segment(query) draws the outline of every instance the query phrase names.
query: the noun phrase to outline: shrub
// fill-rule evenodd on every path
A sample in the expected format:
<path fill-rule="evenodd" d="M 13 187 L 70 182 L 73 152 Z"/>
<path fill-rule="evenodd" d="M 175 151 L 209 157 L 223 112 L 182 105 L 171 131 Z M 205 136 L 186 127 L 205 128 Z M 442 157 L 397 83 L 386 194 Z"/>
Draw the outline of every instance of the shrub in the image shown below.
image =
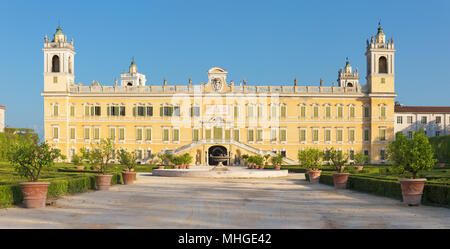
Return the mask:
<path fill-rule="evenodd" d="M 430 143 L 432 147 L 436 158 L 439 162 L 444 163 L 450 163 L 450 135 L 445 135 L 447 136 L 440 136 L 432 137 L 428 138 Z"/>
<path fill-rule="evenodd" d="M 137 157 L 136 153 L 129 152 L 124 149 L 120 149 L 118 153 L 118 160 L 120 164 L 126 166 L 127 169 L 129 170 L 133 169 L 136 165 L 136 161 Z"/>
<path fill-rule="evenodd" d="M 301 161 L 302 166 L 306 168 L 307 169 L 317 170 L 322 166 L 322 162 L 321 157 L 322 159 L 323 154 L 319 149 L 309 148 L 311 149 L 307 149 L 299 151 L 298 156 L 300 163 Z"/>
<path fill-rule="evenodd" d="M 359 152 L 354 155 L 354 160 L 356 165 L 360 165 L 360 166 L 365 164 L 366 162 L 370 161 L 370 160 L 369 156 L 363 154 L 363 152 Z"/>
<path fill-rule="evenodd" d="M 275 166 L 281 165 L 283 157 L 280 153 L 279 155 L 272 157 L 271 160 L 272 164 Z"/>
<path fill-rule="evenodd" d="M 331 162 L 333 166 L 339 173 L 343 173 L 344 169 L 344 165 L 347 163 L 348 157 L 346 154 L 341 151 L 338 151 L 333 148 L 329 149 L 326 149 L 325 153 L 324 153 L 323 157 L 325 161 L 331 161 Z"/>
<path fill-rule="evenodd" d="M 394 141 L 390 142 L 387 152 L 388 158 L 393 162 L 393 166 L 400 169 L 403 169 L 412 173 L 413 180 L 415 179 L 419 171 L 424 170 L 431 170 L 435 164 L 437 160 L 432 157 L 434 157 L 433 150 L 431 146 L 427 137 L 423 134 L 423 130 L 420 129 L 418 132 L 413 132 L 413 137 L 409 140 L 402 132 L 398 132 Z"/>

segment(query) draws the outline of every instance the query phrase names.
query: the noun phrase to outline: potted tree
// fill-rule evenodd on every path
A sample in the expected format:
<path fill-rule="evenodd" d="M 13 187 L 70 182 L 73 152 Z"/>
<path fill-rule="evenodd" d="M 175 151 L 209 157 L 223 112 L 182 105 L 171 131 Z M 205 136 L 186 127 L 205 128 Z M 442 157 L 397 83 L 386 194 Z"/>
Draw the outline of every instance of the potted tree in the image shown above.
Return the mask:
<path fill-rule="evenodd" d="M 250 167 L 250 165 L 249 165 L 247 160 L 249 156 L 250 155 L 245 154 L 241 156 L 242 159 L 244 163 L 244 166 L 248 166 L 249 169 Z"/>
<path fill-rule="evenodd" d="M 280 170 L 282 161 L 283 160 L 283 156 L 280 154 L 278 155 L 277 155 L 271 158 L 271 161 L 274 167 L 274 169 L 279 170 Z"/>
<path fill-rule="evenodd" d="M 40 182 L 38 181 L 41 175 L 42 170 L 47 169 L 53 166 L 55 160 L 59 158 L 64 159 L 65 157 L 61 154 L 59 149 L 50 148 L 50 146 L 46 143 L 37 144 L 36 142 L 25 141 L 13 145 L 8 154 L 8 159 L 14 167 L 19 176 L 27 178 L 28 182 L 22 182 L 18 184 L 21 186 L 24 199 L 24 203 L 27 208 L 38 208 L 45 207 L 48 188 L 51 182 Z"/>
<path fill-rule="evenodd" d="M 363 165 L 368 161 L 370 160 L 369 157 L 370 156 L 365 155 L 361 152 L 354 154 L 354 160 L 355 164 L 354 169 L 358 171 L 361 171 L 363 169 Z"/>
<path fill-rule="evenodd" d="M 181 164 L 182 164 L 182 160 L 181 156 L 173 156 L 171 161 L 174 165 L 174 169 L 179 169 Z"/>
<path fill-rule="evenodd" d="M 259 169 L 264 169 L 264 157 L 260 155 L 256 155 L 254 158 L 254 163 L 256 164 L 256 168 Z"/>
<path fill-rule="evenodd" d="M 129 185 L 133 184 L 134 180 L 135 180 L 136 174 L 134 171 L 134 168 L 136 164 L 136 160 L 137 158 L 136 153 L 132 153 L 127 151 L 124 149 L 120 149 L 118 153 L 118 160 L 120 164 L 125 166 L 125 168 L 122 172 L 122 177 L 125 185 Z"/>
<path fill-rule="evenodd" d="M 76 154 L 73 155 L 71 160 L 77 170 L 84 170 L 84 167 L 86 167 L 82 165 L 83 161 L 82 162 L 82 157 L 81 157 Z"/>
<path fill-rule="evenodd" d="M 413 132 L 413 138 L 409 139 L 401 132 L 396 133 L 396 139 L 390 143 L 387 152 L 388 159 L 393 163 L 393 167 L 402 170 L 410 172 L 412 175 L 412 179 L 398 179 L 401 185 L 403 200 L 403 202 L 410 206 L 415 206 L 420 205 L 423 192 L 424 185 L 427 180 L 426 178 L 417 178 L 418 173 L 423 170 L 431 170 L 437 160 L 434 157 L 433 149 L 432 148 L 427 137 L 423 133 L 421 129 L 417 132 Z"/>
<path fill-rule="evenodd" d="M 309 180 L 311 184 L 315 184 L 319 182 L 320 177 L 321 173 L 320 167 L 322 166 L 322 162 L 321 158 L 323 153 L 318 149 L 311 148 L 309 149 L 301 150 L 299 153 L 298 157 L 301 164 L 303 166 L 307 169 L 308 177 L 309 175 Z"/>
<path fill-rule="evenodd" d="M 350 173 L 344 173 L 345 164 L 347 163 L 348 157 L 346 154 L 341 151 L 336 150 L 333 148 L 329 149 L 327 149 L 324 154 L 324 160 L 329 161 L 330 161 L 337 172 L 332 174 L 333 178 L 334 185 L 336 189 L 345 189 L 349 174 Z"/>
<path fill-rule="evenodd" d="M 184 168 L 189 169 L 190 167 L 190 163 L 192 162 L 193 158 L 189 153 L 186 153 L 182 155 L 183 160 Z"/>
<path fill-rule="evenodd" d="M 107 173 L 110 166 L 110 162 L 114 159 L 115 146 L 112 140 L 108 138 L 109 139 L 101 139 L 101 140 L 92 151 L 90 151 L 91 156 L 94 160 L 98 160 L 99 166 L 100 166 L 101 174 L 95 175 L 97 183 L 98 190 L 108 190 L 111 184 L 111 179 L 113 175 Z"/>
<path fill-rule="evenodd" d="M 264 157 L 264 163 L 266 167 L 269 163 L 270 154 L 265 154 Z"/>

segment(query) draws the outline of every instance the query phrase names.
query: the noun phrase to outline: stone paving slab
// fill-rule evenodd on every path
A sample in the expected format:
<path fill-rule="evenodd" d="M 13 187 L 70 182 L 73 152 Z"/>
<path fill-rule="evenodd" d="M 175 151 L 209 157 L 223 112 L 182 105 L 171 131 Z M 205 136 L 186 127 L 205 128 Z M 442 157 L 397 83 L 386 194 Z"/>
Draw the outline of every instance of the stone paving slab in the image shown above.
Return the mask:
<path fill-rule="evenodd" d="M 0 210 L 0 228 L 176 228 L 180 229 L 189 228 L 450 228 L 450 209 L 426 206 L 409 207 L 397 200 L 346 190 L 337 191 L 332 187 L 320 184 L 312 186 L 304 180 L 304 174 L 290 174 L 285 178 L 253 179 L 214 179 L 167 177 L 153 176 L 149 173 L 139 173 L 137 182 L 130 186 L 116 185 L 107 191 L 98 191 L 62 197 L 57 200 L 55 205 L 41 209 L 9 208 Z"/>

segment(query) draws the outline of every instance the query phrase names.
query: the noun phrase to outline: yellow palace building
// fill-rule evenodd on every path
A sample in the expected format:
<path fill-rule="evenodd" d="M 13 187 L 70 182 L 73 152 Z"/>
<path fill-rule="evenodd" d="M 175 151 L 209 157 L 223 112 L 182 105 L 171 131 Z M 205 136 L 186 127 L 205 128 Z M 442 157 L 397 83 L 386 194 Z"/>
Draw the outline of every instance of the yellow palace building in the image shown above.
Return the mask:
<path fill-rule="evenodd" d="M 372 164 L 384 162 L 387 145 L 394 138 L 394 99 L 396 95 L 394 88 L 394 58 L 395 52 L 393 39 L 387 40 L 381 26 L 378 33 L 367 42 L 367 68 L 366 85 L 360 85 L 358 70 L 353 70 L 349 62 L 339 71 L 336 85 L 324 86 L 322 80 L 319 86 L 303 86 L 294 81 L 293 85 L 274 86 L 247 84 L 246 80 L 238 84 L 227 80 L 227 70 L 213 66 L 208 72 L 208 82 L 194 85 L 189 78 L 189 83 L 182 85 L 168 85 L 165 79 L 163 85 L 147 84 L 145 75 L 139 73 L 134 60 L 129 67 L 129 71 L 121 74 L 120 81 L 116 80 L 114 85 L 105 86 L 93 81 L 91 85 L 75 84 L 74 78 L 75 54 L 73 40 L 69 42 L 59 26 L 51 41 L 45 36 L 44 49 L 44 107 L 45 141 L 58 148 L 69 158 L 83 147 L 88 148 L 103 138 L 114 139 L 117 148 L 123 148 L 137 153 L 142 163 L 148 162 L 150 154 L 164 152 L 177 154 L 191 153 L 196 164 L 216 164 L 210 155 L 225 154 L 231 158 L 226 164 L 235 165 L 240 163 L 240 156 L 244 154 L 282 154 L 286 164 L 298 163 L 297 155 L 300 150 L 311 147 L 323 149 L 333 147 L 351 155 L 361 151 L 370 156 Z"/>

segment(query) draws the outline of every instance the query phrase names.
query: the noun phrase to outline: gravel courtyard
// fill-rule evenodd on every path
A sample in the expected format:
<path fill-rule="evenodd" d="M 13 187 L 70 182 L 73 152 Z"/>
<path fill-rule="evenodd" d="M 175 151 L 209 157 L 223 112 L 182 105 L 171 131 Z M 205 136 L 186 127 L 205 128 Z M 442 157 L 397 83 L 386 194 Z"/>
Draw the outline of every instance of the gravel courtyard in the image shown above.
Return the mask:
<path fill-rule="evenodd" d="M 326 185 L 310 185 L 304 180 L 304 174 L 291 174 L 285 178 L 259 179 L 213 179 L 166 177 L 153 176 L 149 173 L 139 173 L 137 182 L 132 186 L 115 185 L 108 191 L 96 191 L 59 198 L 54 205 L 41 209 L 9 208 L 0 210 L 0 228 L 178 228 L 355 228 L 450 228 L 450 209 L 426 206 L 408 207 L 399 201 L 348 190 L 337 191 Z"/>

